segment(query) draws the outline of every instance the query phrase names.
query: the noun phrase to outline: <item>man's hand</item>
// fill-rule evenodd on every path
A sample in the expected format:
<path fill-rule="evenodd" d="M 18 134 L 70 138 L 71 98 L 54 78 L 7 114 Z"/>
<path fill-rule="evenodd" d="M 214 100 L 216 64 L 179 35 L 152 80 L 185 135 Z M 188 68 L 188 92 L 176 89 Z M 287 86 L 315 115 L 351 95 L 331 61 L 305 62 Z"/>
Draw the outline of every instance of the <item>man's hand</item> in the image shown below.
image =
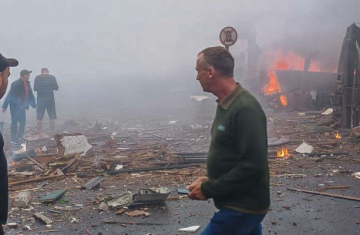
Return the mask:
<path fill-rule="evenodd" d="M 208 177 L 199 177 L 199 178 L 195 180 L 192 184 L 187 187 L 187 189 L 191 192 L 188 195 L 188 197 L 194 200 L 207 200 L 207 199 L 204 194 L 203 194 L 201 190 L 201 186 L 202 182 L 208 181 Z"/>
<path fill-rule="evenodd" d="M 195 187 L 197 183 L 199 183 L 203 182 L 208 181 L 208 177 L 202 176 L 204 177 L 200 177 L 193 182 L 193 183 L 188 186 L 187 185 L 187 189 L 191 192 Z"/>
<path fill-rule="evenodd" d="M 207 199 L 204 194 L 203 194 L 201 190 L 201 186 L 202 182 L 198 182 L 194 184 L 194 183 L 191 185 L 195 184 L 194 185 L 193 188 L 188 195 L 189 198 L 195 200 L 207 200 Z"/>

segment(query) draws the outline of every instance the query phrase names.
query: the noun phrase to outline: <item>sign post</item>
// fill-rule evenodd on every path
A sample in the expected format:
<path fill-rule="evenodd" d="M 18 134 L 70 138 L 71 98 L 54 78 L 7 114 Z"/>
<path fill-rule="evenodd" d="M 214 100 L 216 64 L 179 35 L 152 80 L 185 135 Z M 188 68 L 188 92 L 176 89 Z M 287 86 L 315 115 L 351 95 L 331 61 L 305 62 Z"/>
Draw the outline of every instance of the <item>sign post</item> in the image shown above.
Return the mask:
<path fill-rule="evenodd" d="M 237 40 L 238 36 L 237 31 L 232 27 L 229 26 L 222 29 L 219 36 L 220 42 L 224 45 L 227 50 L 229 50 L 229 47 L 235 44 Z"/>

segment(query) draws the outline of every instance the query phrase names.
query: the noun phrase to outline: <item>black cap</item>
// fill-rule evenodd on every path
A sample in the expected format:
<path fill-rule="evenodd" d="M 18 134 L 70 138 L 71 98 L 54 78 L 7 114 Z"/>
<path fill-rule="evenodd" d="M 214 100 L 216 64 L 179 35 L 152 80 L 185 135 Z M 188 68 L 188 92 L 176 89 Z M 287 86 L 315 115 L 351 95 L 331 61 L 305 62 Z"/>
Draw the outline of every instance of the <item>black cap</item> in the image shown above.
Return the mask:
<path fill-rule="evenodd" d="M 20 76 L 29 75 L 33 72 L 25 69 L 20 72 Z"/>
<path fill-rule="evenodd" d="M 5 71 L 3 70 L 7 68 L 8 67 L 14 67 L 18 66 L 19 63 L 18 62 L 16 59 L 8 58 L 4 57 L 0 52 L 0 72 Z"/>
<path fill-rule="evenodd" d="M 43 68 L 42 67 L 41 72 L 46 72 L 44 71 L 49 72 L 48 68 Z"/>

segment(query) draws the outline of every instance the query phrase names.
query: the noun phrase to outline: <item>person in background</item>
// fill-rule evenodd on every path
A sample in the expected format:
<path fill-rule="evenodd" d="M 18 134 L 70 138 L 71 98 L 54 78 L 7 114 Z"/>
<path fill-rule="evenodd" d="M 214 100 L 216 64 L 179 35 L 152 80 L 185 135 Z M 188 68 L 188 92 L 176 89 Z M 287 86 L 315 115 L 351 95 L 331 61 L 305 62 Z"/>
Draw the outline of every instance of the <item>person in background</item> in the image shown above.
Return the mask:
<path fill-rule="evenodd" d="M 55 121 L 57 117 L 56 112 L 54 90 L 57 91 L 59 88 L 55 76 L 49 74 L 49 71 L 46 67 L 41 70 L 41 75 L 39 75 L 35 78 L 34 87 L 34 91 L 37 91 L 37 118 L 38 134 L 42 134 L 43 130 L 42 129 L 42 121 L 46 110 L 48 114 L 50 119 L 50 128 L 53 135 L 55 128 Z"/>
<path fill-rule="evenodd" d="M 0 235 L 4 235 L 3 225 L 5 225 L 7 221 L 8 209 L 8 185 L 7 164 L 7 160 L 4 151 L 4 142 L 3 137 L 1 132 L 0 134 Z M 0 54 L 0 100 L 6 92 L 8 84 L 8 78 L 10 75 L 10 67 L 15 67 L 18 65 L 18 61 L 14 59 L 8 59 L 4 57 L 4 56 Z"/>
<path fill-rule="evenodd" d="M 4 102 L 3 107 L 3 113 L 7 110 L 8 105 L 10 104 L 11 124 L 11 139 L 12 143 L 17 144 L 19 140 L 23 137 L 25 129 L 26 121 L 26 110 L 28 110 L 30 104 L 34 108 L 36 108 L 36 104 L 32 89 L 29 81 L 30 77 L 31 71 L 25 69 L 21 71 L 20 75 L 21 77 L 17 80 L 12 83 L 10 90 Z M 18 123 L 20 124 L 18 128 Z"/>
<path fill-rule="evenodd" d="M 268 211 L 270 204 L 269 172 L 267 155 L 268 151 L 267 134 L 267 119 L 258 101 L 233 78 L 234 64 L 234 58 L 224 47 L 211 47 L 199 52 L 196 65 L 197 79 L 205 92 L 209 92 L 218 97 L 218 105 L 211 131 L 212 136 L 207 158 L 207 176 L 200 177 L 188 187 L 190 192 L 188 197 L 194 200 L 206 200 L 213 197 L 215 205 L 219 210 L 212 218 L 201 234 L 206 235 L 262 235 L 261 223 Z"/>

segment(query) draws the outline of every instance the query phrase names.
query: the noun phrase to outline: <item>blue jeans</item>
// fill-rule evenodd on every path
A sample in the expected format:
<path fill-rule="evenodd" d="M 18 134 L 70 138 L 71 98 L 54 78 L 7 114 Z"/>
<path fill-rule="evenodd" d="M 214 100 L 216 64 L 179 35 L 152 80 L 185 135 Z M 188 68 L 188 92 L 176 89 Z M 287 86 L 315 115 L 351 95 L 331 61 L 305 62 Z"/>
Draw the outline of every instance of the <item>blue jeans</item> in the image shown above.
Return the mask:
<path fill-rule="evenodd" d="M 200 235 L 262 235 L 262 228 L 261 223 L 265 215 L 259 215 L 247 214 L 243 213 L 230 209 L 226 208 L 222 208 L 213 216 L 209 224 L 205 228 Z"/>

